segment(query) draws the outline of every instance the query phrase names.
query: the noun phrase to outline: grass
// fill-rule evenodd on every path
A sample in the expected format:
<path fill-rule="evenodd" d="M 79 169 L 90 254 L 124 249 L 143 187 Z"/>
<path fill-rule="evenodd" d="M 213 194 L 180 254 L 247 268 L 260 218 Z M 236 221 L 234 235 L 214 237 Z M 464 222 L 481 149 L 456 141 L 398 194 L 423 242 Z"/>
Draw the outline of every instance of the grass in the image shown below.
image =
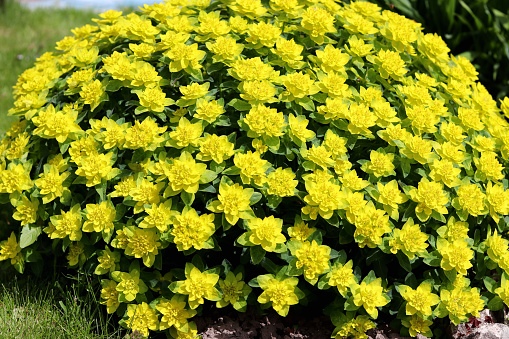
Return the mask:
<path fill-rule="evenodd" d="M 7 0 L 5 12 L 0 11 L 0 136 L 7 130 L 14 118 L 6 116 L 8 111 L 13 105 L 12 87 L 16 82 L 18 76 L 26 69 L 32 66 L 37 58 L 45 52 L 54 50 L 55 43 L 64 37 L 72 34 L 71 29 L 91 23 L 91 18 L 97 17 L 97 12 L 72 9 L 39 9 L 31 10 L 22 6 L 14 0 Z"/>
<path fill-rule="evenodd" d="M 99 305 L 96 299 L 97 291 L 92 291 L 90 283 L 82 281 L 62 287 L 59 282 L 38 282 L 28 279 L 22 283 L 15 280 L 10 282 L 6 285 L 0 285 L 0 338 L 7 339 L 21 338 L 26 339 L 54 339 L 58 338 L 95 339 L 133 338 L 129 335 L 123 336 L 127 330 L 119 330 L 115 320 L 113 320 L 105 314 L 103 306 Z"/>

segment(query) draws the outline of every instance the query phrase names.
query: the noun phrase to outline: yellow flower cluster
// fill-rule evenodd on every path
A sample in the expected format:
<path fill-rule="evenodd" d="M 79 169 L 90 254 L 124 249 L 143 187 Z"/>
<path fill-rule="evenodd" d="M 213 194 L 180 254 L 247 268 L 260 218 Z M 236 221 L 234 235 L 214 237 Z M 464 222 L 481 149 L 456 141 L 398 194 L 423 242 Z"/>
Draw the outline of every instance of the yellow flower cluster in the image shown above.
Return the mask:
<path fill-rule="evenodd" d="M 331 306 L 336 337 L 351 336 L 361 339 L 380 313 L 397 304 L 406 306 L 396 317 L 411 334 L 429 335 L 433 318 L 448 316 L 456 324 L 483 309 L 478 280 L 470 282 L 465 276 L 484 277 L 490 272 L 509 274 L 507 227 L 509 214 L 509 184 L 506 179 L 509 156 L 509 98 L 502 99 L 500 107 L 477 79 L 476 69 L 466 58 L 452 56 L 441 36 L 423 33 L 421 25 L 367 1 L 291 0 L 174 0 L 146 6 L 127 15 L 111 10 L 57 43 L 56 51 L 42 55 L 33 67 L 21 74 L 14 89 L 15 103 L 9 114 L 17 118 L 0 142 L 0 202 L 12 205 L 12 217 L 22 227 L 0 229 L 0 258 L 22 273 L 25 265 L 38 265 L 37 244 L 44 238 L 61 242 L 62 253 L 71 268 L 91 267 L 101 279 L 101 302 L 109 313 L 123 312 L 123 325 L 146 336 L 160 329 L 176 339 L 197 336 L 197 327 L 190 319 L 208 302 L 242 311 L 258 303 L 284 316 L 310 291 L 321 301 L 320 290 L 328 289 L 337 298 Z M 490 306 L 509 302 L 509 291 L 505 279 L 489 286 Z"/>

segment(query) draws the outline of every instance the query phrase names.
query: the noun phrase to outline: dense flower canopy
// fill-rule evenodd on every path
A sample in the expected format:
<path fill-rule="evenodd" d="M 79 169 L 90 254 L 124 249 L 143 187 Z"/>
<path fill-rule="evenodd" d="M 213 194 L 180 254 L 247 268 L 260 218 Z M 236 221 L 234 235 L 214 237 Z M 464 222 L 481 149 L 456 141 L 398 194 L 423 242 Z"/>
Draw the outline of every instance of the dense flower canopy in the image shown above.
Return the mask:
<path fill-rule="evenodd" d="M 41 272 L 43 261 L 38 243 L 61 242 L 61 246 L 47 246 L 56 257 L 65 254 L 70 267 L 88 267 L 101 278 L 101 301 L 110 313 L 117 312 L 124 325 L 147 336 L 151 331 L 166 330 L 177 339 L 197 335 L 196 325 L 190 320 L 205 303 L 216 302 L 217 307 L 231 306 L 240 311 L 260 303 L 284 316 L 306 299 L 332 301 L 327 309 L 336 328 L 333 335 L 361 337 L 381 312 L 395 314 L 407 333 L 430 335 L 433 318 L 448 316 L 456 324 L 477 313 L 486 303 L 495 310 L 508 302 L 506 281 L 509 265 L 507 230 L 509 207 L 507 164 L 509 157 L 509 98 L 498 105 L 477 78 L 477 70 L 466 58 L 452 56 L 440 35 L 423 33 L 421 25 L 369 2 L 357 1 L 345 4 L 332 0 L 170 0 L 124 16 L 111 10 L 57 43 L 56 51 L 42 55 L 33 67 L 23 73 L 14 89 L 16 101 L 9 114 L 18 118 L 0 142 L 0 202 L 14 206 L 13 218 L 22 224 L 0 242 L 0 260 L 22 272 L 26 264 Z M 500 283 L 486 276 L 495 271 L 504 276 Z"/>

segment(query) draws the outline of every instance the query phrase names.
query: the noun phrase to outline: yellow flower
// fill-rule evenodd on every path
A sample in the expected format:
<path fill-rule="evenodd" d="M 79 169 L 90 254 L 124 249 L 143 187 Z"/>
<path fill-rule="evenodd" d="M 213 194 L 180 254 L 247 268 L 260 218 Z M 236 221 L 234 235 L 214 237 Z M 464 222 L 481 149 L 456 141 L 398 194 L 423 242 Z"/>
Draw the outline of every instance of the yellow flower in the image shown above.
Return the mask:
<path fill-rule="evenodd" d="M 118 283 L 116 289 L 118 293 L 118 301 L 123 302 L 129 302 L 134 301 L 138 294 L 143 294 L 148 291 L 148 287 L 140 277 L 140 271 L 137 269 L 131 269 L 130 272 L 115 271 L 111 273 L 112 278 Z"/>
<path fill-rule="evenodd" d="M 401 229 L 394 228 L 393 233 L 393 238 L 388 242 L 391 247 L 391 252 L 395 255 L 399 249 L 411 260 L 415 257 L 415 254 L 421 254 L 425 252 L 427 247 L 430 246 L 425 242 L 428 240 L 428 236 L 426 233 L 422 232 L 419 225 L 414 223 L 413 219 L 409 218 L 406 222 Z"/>
<path fill-rule="evenodd" d="M 147 117 L 141 123 L 136 119 L 134 126 L 127 129 L 125 136 L 125 142 L 124 147 L 129 149 L 133 149 L 135 150 L 141 148 L 144 150 L 154 150 L 165 140 L 160 134 L 164 133 L 168 127 L 159 127 L 155 121 L 151 118 Z"/>
<path fill-rule="evenodd" d="M 260 186 L 265 182 L 265 171 L 270 167 L 270 163 L 267 160 L 261 159 L 260 154 L 257 152 L 247 151 L 247 153 L 236 153 L 233 160 L 236 167 L 238 167 L 241 171 L 240 175 L 241 179 L 244 184 L 250 184 L 253 179 L 254 184 Z"/>
<path fill-rule="evenodd" d="M 199 119 L 207 121 L 208 123 L 212 123 L 221 115 L 225 112 L 224 108 L 217 100 L 208 101 L 202 98 L 199 98 L 196 103 L 196 111 L 193 117 Z"/>
<path fill-rule="evenodd" d="M 95 110 L 101 102 L 106 101 L 108 97 L 105 91 L 105 87 L 100 81 L 96 79 L 87 84 L 83 85 L 79 94 L 81 98 L 83 103 L 90 105 L 91 112 Z"/>
<path fill-rule="evenodd" d="M 130 195 L 131 190 L 136 188 L 136 181 L 134 180 L 134 176 L 127 176 L 125 177 L 124 177 L 114 186 L 115 190 L 108 195 L 111 197 L 126 197 Z"/>
<path fill-rule="evenodd" d="M 430 178 L 434 181 L 444 183 L 447 187 L 452 188 L 461 185 L 461 181 L 459 178 L 459 174 L 461 173 L 461 169 L 454 166 L 454 163 L 446 159 L 442 160 L 435 159 L 431 165 L 430 164 L 431 171 L 429 174 Z"/>
<path fill-rule="evenodd" d="M 278 27 L 274 25 L 264 22 L 260 22 L 248 25 L 248 33 L 249 37 L 244 40 L 254 45 L 253 48 L 257 49 L 263 47 L 273 47 L 276 41 L 283 31 Z"/>
<path fill-rule="evenodd" d="M 306 241 L 316 230 L 316 228 L 310 228 L 307 223 L 306 223 L 299 218 L 301 217 L 296 217 L 295 222 L 293 227 L 288 227 L 287 232 L 288 230 L 288 235 L 290 236 L 290 240 L 296 240 L 302 242 Z"/>
<path fill-rule="evenodd" d="M 374 46 L 371 44 L 366 44 L 364 40 L 361 37 L 361 39 L 356 35 L 351 35 L 348 40 L 349 48 L 346 45 L 345 48 L 350 54 L 360 57 L 363 57 L 372 53 L 372 50 Z"/>
<path fill-rule="evenodd" d="M 200 153 L 196 154 L 196 159 L 203 161 L 208 161 L 212 160 L 218 164 L 222 163 L 229 158 L 234 154 L 234 144 L 228 141 L 228 137 L 224 135 L 218 136 L 215 134 L 206 134 L 206 136 L 199 139 L 200 149 Z"/>
<path fill-rule="evenodd" d="M 386 294 L 383 293 L 383 288 L 381 285 L 382 281 L 380 277 L 369 283 L 369 284 L 363 281 L 360 285 L 353 285 L 351 289 L 354 304 L 359 307 L 363 306 L 366 311 L 372 318 L 376 319 L 378 316 L 378 312 L 377 308 L 386 305 L 390 301 Z"/>
<path fill-rule="evenodd" d="M 219 280 L 219 283 L 222 294 L 222 299 L 216 302 L 216 307 L 221 308 L 231 304 L 235 309 L 239 310 L 245 307 L 245 300 L 252 290 L 242 279 L 242 273 L 240 272 L 235 275 L 233 271 L 229 271 L 224 280 Z"/>
<path fill-rule="evenodd" d="M 442 234 L 439 233 L 439 235 L 447 239 L 448 241 L 453 242 L 456 240 L 466 240 L 468 237 L 469 226 L 467 222 L 461 221 L 456 221 L 455 217 L 450 217 L 446 224 L 444 231 L 446 231 Z M 441 229 L 437 230 L 438 231 Z"/>
<path fill-rule="evenodd" d="M 508 305 L 509 303 L 509 284 L 507 284 L 507 280 L 503 278 L 502 278 L 500 287 L 496 288 L 494 292 L 501 298 L 506 305 Z"/>
<path fill-rule="evenodd" d="M 332 71 L 324 76 L 323 72 L 318 74 L 319 81 L 318 85 L 322 93 L 327 93 L 330 98 L 347 98 L 351 96 L 350 87 L 344 82 L 347 80 L 345 76 L 338 74 Z"/>
<path fill-rule="evenodd" d="M 54 215 L 50 217 L 50 221 L 49 226 L 44 229 L 44 232 L 51 231 L 50 238 L 52 239 L 61 238 L 65 238 L 67 235 L 71 241 L 80 241 L 82 237 L 82 218 L 80 212 L 80 207 L 78 203 L 72 207 L 70 211 L 64 212 L 62 209 L 60 215 Z"/>
<path fill-rule="evenodd" d="M 313 41 L 318 44 L 323 44 L 325 33 L 333 33 L 338 32 L 334 26 L 335 18 L 329 12 L 322 8 L 316 7 L 308 7 L 302 15 L 302 19 L 300 24 L 308 33 Z"/>
<path fill-rule="evenodd" d="M 378 119 L 376 115 L 369 110 L 369 107 L 363 104 L 355 104 L 351 104 L 347 112 L 345 112 L 346 118 L 349 122 L 348 129 L 351 134 L 359 134 L 365 136 L 369 138 L 373 138 L 373 135 L 369 128 L 375 126 Z"/>
<path fill-rule="evenodd" d="M 87 220 L 83 223 L 83 232 L 99 232 L 112 233 L 114 226 L 113 221 L 115 220 L 116 212 L 114 207 L 112 203 L 108 201 L 104 201 L 99 204 L 86 204 L 86 216 Z"/>
<path fill-rule="evenodd" d="M 192 264 L 188 263 L 186 265 L 185 274 L 186 280 L 179 282 L 178 288 L 176 292 L 181 294 L 188 295 L 188 303 L 191 309 L 196 309 L 199 305 L 204 303 L 204 299 L 213 301 L 217 301 L 221 299 L 220 293 L 215 286 L 219 279 L 219 275 L 212 273 L 202 272 Z"/>
<path fill-rule="evenodd" d="M 287 40 L 283 37 L 279 37 L 276 41 L 276 48 L 271 50 L 272 53 L 281 57 L 282 60 L 290 67 L 296 69 L 302 68 L 306 64 L 302 61 L 303 57 L 301 54 L 304 48 L 304 46 L 297 44 L 293 39 Z"/>
<path fill-rule="evenodd" d="M 84 244 L 80 242 L 76 242 L 78 243 L 71 243 L 68 248 L 69 252 L 66 258 L 68 261 L 68 265 L 71 267 L 75 266 L 79 264 L 80 264 L 80 267 L 86 261 L 86 257 L 84 253 Z"/>
<path fill-rule="evenodd" d="M 20 221 L 20 225 L 23 226 L 29 224 L 34 224 L 38 218 L 37 214 L 39 206 L 39 201 L 37 198 L 31 197 L 29 200 L 26 196 L 22 196 L 22 200 L 18 202 L 16 206 L 16 210 L 13 215 L 13 219 Z"/>
<path fill-rule="evenodd" d="M 73 137 L 75 133 L 82 131 L 81 127 L 76 122 L 79 113 L 77 110 L 71 109 L 56 111 L 53 105 L 51 104 L 44 110 L 39 111 L 37 116 L 33 117 L 32 121 L 37 128 L 32 133 L 46 139 L 54 138 L 61 143 L 65 142 L 69 137 Z"/>
<path fill-rule="evenodd" d="M 137 227 L 144 228 L 152 228 L 156 227 L 160 232 L 166 232 L 168 229 L 168 227 L 171 223 L 171 218 L 176 211 L 172 211 L 171 208 L 172 203 L 170 199 L 164 202 L 165 203 L 154 204 L 149 208 L 145 208 L 145 212 L 149 215 L 146 215 Z"/>
<path fill-rule="evenodd" d="M 324 145 L 317 146 L 313 145 L 310 149 L 301 149 L 301 154 L 303 158 L 312 162 L 317 165 L 321 168 L 325 170 L 329 167 L 333 167 L 335 165 L 335 161 L 331 158 L 332 154 Z"/>
<path fill-rule="evenodd" d="M 228 4 L 228 7 L 233 10 L 236 14 L 241 16 L 245 16 L 251 19 L 258 18 L 266 14 L 267 10 L 263 5 L 260 0 L 235 0 Z"/>
<path fill-rule="evenodd" d="M 298 282 L 298 278 L 292 277 L 281 280 L 276 278 L 270 274 L 257 276 L 258 285 L 263 289 L 263 293 L 258 297 L 257 301 L 261 304 L 271 303 L 272 307 L 279 315 L 284 316 L 288 315 L 289 308 L 291 305 L 295 305 L 299 303 L 299 297 L 296 293 L 297 291 L 301 293 L 297 286 Z"/>
<path fill-rule="evenodd" d="M 379 73 L 384 79 L 388 79 L 390 77 L 397 81 L 401 80 L 401 77 L 407 73 L 407 71 L 405 68 L 405 63 L 401 57 L 399 53 L 394 51 L 381 49 L 376 56 L 372 58 L 373 62 L 378 68 Z"/>
<path fill-rule="evenodd" d="M 213 54 L 214 52 L 213 60 L 215 63 L 222 62 L 229 62 L 235 60 L 240 54 L 244 48 L 244 44 L 238 44 L 236 39 L 231 37 L 227 37 L 221 36 L 214 40 L 214 42 L 207 42 L 206 46 Z M 230 22 L 231 20 L 234 18 L 230 18 Z"/>
<path fill-rule="evenodd" d="M 488 208 L 485 203 L 486 199 L 486 195 L 484 194 L 479 186 L 475 184 L 463 184 L 457 189 L 457 193 L 458 197 L 453 199 L 452 203 L 453 207 L 460 211 L 462 210 L 473 216 L 483 215 L 489 212 Z"/>
<path fill-rule="evenodd" d="M 328 285 L 337 287 L 339 293 L 345 298 L 351 285 L 357 284 L 357 279 L 354 274 L 352 269 L 353 265 L 352 259 L 350 260 L 344 264 L 337 262 L 333 265 L 330 272 L 326 276 L 328 279 Z"/>
<path fill-rule="evenodd" d="M 206 96 L 208 92 L 210 87 L 210 83 L 208 82 L 201 84 L 201 85 L 196 82 L 193 82 L 192 84 L 185 86 L 180 86 L 179 89 L 182 94 L 182 95 L 181 99 L 186 100 L 192 101 L 193 104 L 197 99 L 198 99 Z"/>
<path fill-rule="evenodd" d="M 105 246 L 105 250 L 99 251 L 100 254 L 98 255 L 97 259 L 99 263 L 95 269 L 94 274 L 103 275 L 101 274 L 112 273 L 120 268 L 119 261 L 120 263 L 120 252 L 111 252 L 108 246 Z"/>
<path fill-rule="evenodd" d="M 319 245 L 314 239 L 312 242 L 306 241 L 300 243 L 301 246 L 292 253 L 297 259 L 296 266 L 297 269 L 303 268 L 306 280 L 313 282 L 317 280 L 317 276 L 325 272 L 330 266 L 329 262 L 331 249 L 328 245 Z"/>
<path fill-rule="evenodd" d="M 495 182 L 506 177 L 502 172 L 504 168 L 497 159 L 497 154 L 494 152 L 487 151 L 489 152 L 481 152 L 480 158 L 475 157 L 474 162 L 477 168 L 478 173 L 482 175 L 483 181 L 487 179 Z"/>
<path fill-rule="evenodd" d="M 207 168 L 207 164 L 196 163 L 194 159 L 190 153 L 183 151 L 178 159 L 172 159 L 172 163 L 166 167 L 164 173 L 169 182 L 169 186 L 165 192 L 171 192 L 171 195 L 175 195 L 183 190 L 188 193 L 196 193 L 199 188 L 199 182 L 201 177 Z"/>
<path fill-rule="evenodd" d="M 391 232 L 391 228 L 389 222 L 389 216 L 385 214 L 384 210 L 377 209 L 371 201 L 362 208 L 355 211 L 354 216 L 350 215 L 350 218 L 355 226 L 354 238 L 360 248 L 367 246 L 370 248 L 374 248 L 381 244 L 383 240 L 382 238 L 385 233 Z"/>
<path fill-rule="evenodd" d="M 100 184 L 103 179 L 110 180 L 120 172 L 120 170 L 111 168 L 114 162 L 113 157 L 113 153 L 101 154 L 94 152 L 86 156 L 80 157 L 76 164 L 78 165 L 78 169 L 76 171 L 76 175 L 85 177 L 87 179 L 86 186 L 91 187 Z"/>
<path fill-rule="evenodd" d="M 174 100 L 167 98 L 165 94 L 160 87 L 156 86 L 151 86 L 153 87 L 148 87 L 143 90 L 139 91 L 135 91 L 139 99 L 141 106 L 152 112 L 163 112 L 166 106 L 171 106 L 174 102 Z M 139 113 L 142 113 L 143 110 L 140 110 Z"/>
<path fill-rule="evenodd" d="M 347 148 L 345 147 L 349 139 L 343 137 L 339 137 L 336 133 L 329 129 L 325 134 L 322 144 L 332 155 L 331 155 L 334 160 L 338 160 L 339 158 L 343 158 L 347 153 Z"/>
<path fill-rule="evenodd" d="M 249 241 L 255 245 L 260 245 L 266 252 L 274 252 L 279 244 L 284 244 L 287 238 L 282 233 L 282 229 L 283 219 L 275 218 L 271 215 L 262 219 L 260 218 L 252 218 L 247 221 L 248 231 L 246 236 L 249 240 Z"/>
<path fill-rule="evenodd" d="M 248 21 L 241 16 L 230 16 L 229 21 L 230 26 L 232 31 L 239 34 L 242 34 L 246 32 L 248 28 Z M 256 2 L 250 2 L 253 6 L 254 3 L 264 14 L 266 9 L 262 6 L 260 1 Z M 248 3 L 247 0 L 243 2 Z"/>
<path fill-rule="evenodd" d="M 399 212 L 398 214 L 399 205 L 406 202 L 409 198 L 399 190 L 397 180 L 393 180 L 384 185 L 384 184 L 377 182 L 377 187 L 379 194 L 374 196 L 375 200 L 383 205 L 384 210 L 389 214 L 392 219 L 397 220 L 399 219 Z"/>
<path fill-rule="evenodd" d="M 505 239 L 499 234 L 495 228 L 494 234 L 488 233 L 485 242 L 488 248 L 487 253 L 490 259 L 497 263 L 506 255 L 509 248 L 509 241 Z"/>
<path fill-rule="evenodd" d="M 159 326 L 159 330 L 164 330 L 172 327 L 173 326 L 177 329 L 184 329 L 185 325 L 187 325 L 189 319 L 195 316 L 197 312 L 196 310 L 190 310 L 186 309 L 186 303 L 179 295 L 174 295 L 170 300 L 163 298 L 154 306 L 162 315 Z"/>
<path fill-rule="evenodd" d="M 472 288 L 470 289 L 462 287 L 457 287 L 450 291 L 443 288 L 440 292 L 440 298 L 442 303 L 449 314 L 449 317 L 453 324 L 457 325 L 468 320 L 468 315 L 479 316 L 479 311 L 484 308 L 484 300 L 482 300 L 477 288 Z"/>
<path fill-rule="evenodd" d="M 206 52 L 198 49 L 198 45 L 197 43 L 190 45 L 188 45 L 182 42 L 179 42 L 172 46 L 169 51 L 162 54 L 166 56 L 172 60 L 169 66 L 169 71 L 173 73 L 179 72 L 181 70 L 188 72 L 202 68 L 201 61 L 206 55 Z"/>
<path fill-rule="evenodd" d="M 8 239 L 0 242 L 0 261 L 10 259 L 11 264 L 14 265 L 22 260 L 21 251 L 21 247 L 17 241 L 15 233 L 11 231 L 11 234 Z"/>
<path fill-rule="evenodd" d="M 369 181 L 365 180 L 364 180 L 358 176 L 356 170 L 354 169 L 355 170 L 348 171 L 342 174 L 344 175 L 340 178 L 340 179 L 343 185 L 348 188 L 354 191 L 358 191 L 363 189 L 369 185 Z"/>
<path fill-rule="evenodd" d="M 330 219 L 335 211 L 339 209 L 344 208 L 348 205 L 346 199 L 346 194 L 342 191 L 340 186 L 328 180 L 319 179 L 318 181 L 307 180 L 306 176 L 305 181 L 306 190 L 308 194 L 304 198 L 305 203 L 311 207 L 316 207 L 318 212 L 323 219 Z"/>
<path fill-rule="evenodd" d="M 345 69 L 344 67 L 348 62 L 351 57 L 347 54 L 329 44 L 327 44 L 323 50 L 317 50 L 316 55 L 319 62 L 320 68 L 326 73 L 331 73 L 336 72 L 343 73 Z"/>
<path fill-rule="evenodd" d="M 283 113 L 279 112 L 275 109 L 266 106 L 262 104 L 259 104 L 250 109 L 249 113 L 245 116 L 244 121 L 249 127 L 250 131 L 248 131 L 248 137 L 263 137 L 267 138 L 274 137 L 278 137 L 284 135 L 284 131 L 283 130 L 286 125 Z"/>
<path fill-rule="evenodd" d="M 498 224 L 500 219 L 499 215 L 509 215 L 509 191 L 505 190 L 502 185 L 498 184 L 493 185 L 493 184 L 490 180 L 486 187 L 486 198 L 489 207 L 490 215 L 494 221 Z"/>
<path fill-rule="evenodd" d="M 395 167 L 393 163 L 394 159 L 394 154 L 391 153 L 387 154 L 371 150 L 370 155 L 370 161 L 366 162 L 361 168 L 364 172 L 369 173 L 373 173 L 377 178 L 386 176 L 395 175 L 394 169 Z"/>
<path fill-rule="evenodd" d="M 439 64 L 443 62 L 446 62 L 450 59 L 448 54 L 450 51 L 446 44 L 440 36 L 435 33 L 429 33 L 422 36 L 418 42 L 418 46 L 419 50 L 423 53 L 432 61 L 436 64 Z"/>
<path fill-rule="evenodd" d="M 455 269 L 457 273 L 463 275 L 467 275 L 467 270 L 472 267 L 472 263 L 470 262 L 473 258 L 473 251 L 469 247 L 468 243 L 462 239 L 458 239 L 451 242 L 441 238 L 437 239 L 437 249 L 442 256 L 441 265 L 442 269 L 446 270 L 450 270 Z"/>
<path fill-rule="evenodd" d="M 291 112 L 288 116 L 289 126 L 289 134 L 293 141 L 297 143 L 296 140 L 298 140 L 302 143 L 306 143 L 309 140 L 313 139 L 315 136 L 315 132 L 311 131 L 307 127 L 309 120 L 305 118 L 306 117 L 302 115 L 294 116 Z"/>
<path fill-rule="evenodd" d="M 269 187 L 267 191 L 268 194 L 276 195 L 280 197 L 293 196 L 295 193 L 296 186 L 298 185 L 298 182 L 295 175 L 290 168 L 284 168 L 279 167 L 274 171 L 269 173 L 267 177 L 267 183 Z"/>
<path fill-rule="evenodd" d="M 228 184 L 221 182 L 219 186 L 219 191 L 218 200 L 213 201 L 207 205 L 207 209 L 215 213 L 224 213 L 225 217 L 229 224 L 235 225 L 240 218 L 245 219 L 249 219 L 253 217 L 250 205 L 250 199 L 254 192 L 254 189 L 250 188 L 244 189 L 240 184 Z"/>
<path fill-rule="evenodd" d="M 299 99 L 305 98 L 307 96 L 312 95 L 318 93 L 320 89 L 311 78 L 309 74 L 301 72 L 294 72 L 296 73 L 291 73 L 281 76 L 281 81 L 287 90 L 280 95 L 280 101 L 292 101 L 298 98 Z"/>
<path fill-rule="evenodd" d="M 242 81 L 238 87 L 241 93 L 240 97 L 245 100 L 253 106 L 255 106 L 264 103 L 273 103 L 278 101 L 275 97 L 276 92 L 276 88 L 267 80 L 254 80 L 250 81 Z"/>
<path fill-rule="evenodd" d="M 134 208 L 134 213 L 138 213 L 142 212 L 145 208 L 144 207 L 145 204 L 156 204 L 160 202 L 161 197 L 159 193 L 161 189 L 165 186 L 165 182 L 160 182 L 155 184 L 144 178 L 142 178 L 137 180 L 136 187 L 130 190 L 129 193 L 133 200 L 137 202 Z"/>
<path fill-rule="evenodd" d="M 410 198 L 418 204 L 415 209 L 417 217 L 423 222 L 429 219 L 429 218 L 434 210 L 440 214 L 447 214 L 448 210 L 445 206 L 449 203 L 448 193 L 443 190 L 443 184 L 436 182 L 427 180 L 426 178 L 422 178 L 418 185 L 418 189 L 414 188 L 409 191 Z"/>
<path fill-rule="evenodd" d="M 144 265 L 148 267 L 152 266 L 155 260 L 155 256 L 159 253 L 158 249 L 161 248 L 161 244 L 159 241 L 159 236 L 153 228 L 149 229 L 145 229 L 135 228 L 134 229 L 126 228 L 125 233 L 128 238 L 127 245 L 125 249 L 125 254 L 129 256 L 133 256 L 136 258 L 142 258 Z"/>
<path fill-rule="evenodd" d="M 406 315 L 421 315 L 426 317 L 432 315 L 431 305 L 432 307 L 440 302 L 439 296 L 431 292 L 433 286 L 429 283 L 423 281 L 415 290 L 408 286 L 404 285 L 398 285 L 399 292 L 403 298 L 407 301 L 406 306 Z"/>
<path fill-rule="evenodd" d="M 425 336 L 432 336 L 432 332 L 429 326 L 433 324 L 433 322 L 422 317 L 418 315 L 412 315 L 412 316 L 407 319 L 409 320 L 403 320 L 402 323 L 405 326 L 409 328 L 409 330 L 410 336 L 415 337 L 419 334 L 421 334 Z"/>
<path fill-rule="evenodd" d="M 100 296 L 102 300 L 99 304 L 106 305 L 108 315 L 115 312 L 120 304 L 118 300 L 118 296 L 119 294 L 117 290 L 116 291 L 117 284 L 114 280 L 102 279 L 101 282 L 101 287 L 102 287 Z"/>
<path fill-rule="evenodd" d="M 127 314 L 126 312 L 128 318 L 125 322 L 126 324 L 131 330 L 136 331 L 142 334 L 145 339 L 149 336 L 150 330 L 154 331 L 158 329 L 158 317 L 155 310 L 145 302 L 140 303 L 142 304 L 131 304 L 127 305 Z"/>
<path fill-rule="evenodd" d="M 203 127 L 200 122 L 192 123 L 183 116 L 179 121 L 179 123 L 175 130 L 169 133 L 170 141 L 166 144 L 172 147 L 179 148 L 183 148 L 191 145 L 195 147 L 198 146 L 200 137 L 203 132 Z"/>
<path fill-rule="evenodd" d="M 192 247 L 197 250 L 201 250 L 203 248 L 211 248 L 214 246 L 208 242 L 210 238 L 215 231 L 214 218 L 214 214 L 204 214 L 198 215 L 195 209 L 191 208 L 185 208 L 181 215 L 176 215 L 173 219 L 173 227 L 170 234 L 174 237 L 172 241 L 176 244 L 178 251 L 184 251 L 188 250 Z"/>
<path fill-rule="evenodd" d="M 232 68 L 228 69 L 229 74 L 233 76 L 236 79 L 241 81 L 264 80 L 273 80 L 279 76 L 279 72 L 274 71 L 273 67 L 265 63 L 258 57 L 255 58 L 245 59 L 239 59 L 232 63 Z"/>

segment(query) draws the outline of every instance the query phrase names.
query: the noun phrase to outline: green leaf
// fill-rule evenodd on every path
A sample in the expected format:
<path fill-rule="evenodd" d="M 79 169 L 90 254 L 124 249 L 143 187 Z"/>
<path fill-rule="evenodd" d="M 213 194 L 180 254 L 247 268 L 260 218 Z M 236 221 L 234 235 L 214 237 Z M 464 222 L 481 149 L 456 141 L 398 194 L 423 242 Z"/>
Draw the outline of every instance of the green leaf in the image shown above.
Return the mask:
<path fill-rule="evenodd" d="M 274 195 L 269 195 L 267 198 L 267 205 L 268 207 L 273 209 L 277 208 L 280 203 L 281 203 L 282 199 L 281 197 Z"/>
<path fill-rule="evenodd" d="M 315 111 L 315 106 L 313 100 L 312 100 L 308 97 L 304 97 L 306 98 L 299 98 L 295 99 L 296 103 L 303 107 L 305 110 L 313 112 Z"/>
<path fill-rule="evenodd" d="M 483 279 L 484 284 L 487 290 L 491 293 L 495 293 L 494 291 L 497 285 L 496 281 L 489 277 L 485 276 Z"/>
<path fill-rule="evenodd" d="M 409 258 L 405 254 L 400 251 L 398 251 L 396 255 L 396 256 L 401 267 L 411 274 L 412 271 L 411 264 Z"/>
<path fill-rule="evenodd" d="M 262 196 L 262 194 L 258 192 L 255 192 L 251 195 L 250 200 L 250 205 L 254 205 L 255 204 L 259 201 L 261 200 Z"/>
<path fill-rule="evenodd" d="M 42 233 L 41 227 L 32 227 L 28 225 L 24 225 L 22 229 L 20 237 L 20 246 L 21 248 L 25 248 L 29 246 L 35 242 L 40 234 Z"/>
<path fill-rule="evenodd" d="M 344 306 L 344 310 L 349 311 L 355 311 L 359 309 L 359 306 L 356 306 L 353 301 L 353 297 L 349 297 L 345 302 Z"/>
<path fill-rule="evenodd" d="M 241 111 L 247 111 L 251 109 L 251 105 L 249 103 L 239 99 L 234 98 L 236 99 L 233 99 L 226 105 L 234 107 L 236 110 Z"/>
<path fill-rule="evenodd" d="M 488 303 L 487 308 L 492 311 L 497 311 L 501 310 L 504 306 L 503 300 L 498 296 L 493 297 Z"/>
<path fill-rule="evenodd" d="M 261 246 L 257 245 L 257 246 L 250 247 L 250 251 L 251 261 L 256 265 L 260 263 L 264 257 L 266 252 Z"/>
<path fill-rule="evenodd" d="M 217 173 L 213 171 L 209 170 L 205 170 L 205 171 L 201 176 L 199 182 L 201 184 L 205 184 L 210 182 L 217 178 Z"/>
<path fill-rule="evenodd" d="M 180 194 L 182 200 L 185 204 L 187 206 L 191 206 L 194 201 L 195 197 L 195 195 L 194 193 L 190 193 L 183 191 Z"/>

